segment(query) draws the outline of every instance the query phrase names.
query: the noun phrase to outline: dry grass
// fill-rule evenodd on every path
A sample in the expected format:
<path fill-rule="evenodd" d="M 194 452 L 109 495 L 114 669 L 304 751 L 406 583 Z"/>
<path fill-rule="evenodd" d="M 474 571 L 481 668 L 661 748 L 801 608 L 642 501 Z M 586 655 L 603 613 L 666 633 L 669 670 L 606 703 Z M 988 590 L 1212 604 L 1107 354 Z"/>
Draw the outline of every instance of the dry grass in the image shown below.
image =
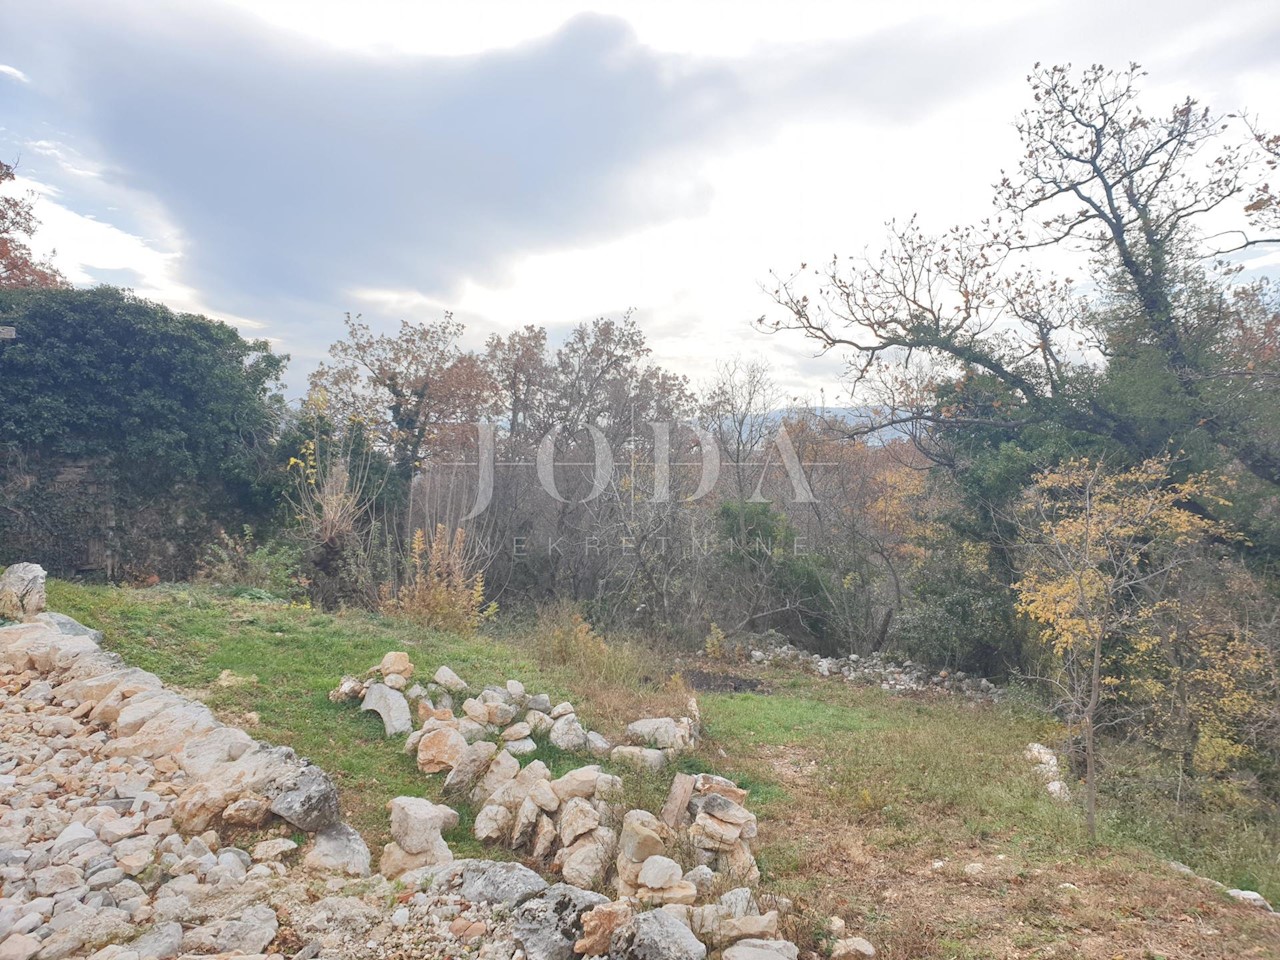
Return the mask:
<path fill-rule="evenodd" d="M 1026 741 L 1054 739 L 1055 729 L 1041 717 L 946 698 L 914 699 L 764 668 L 734 665 L 770 694 L 704 694 L 699 697 L 709 738 L 680 767 L 728 775 L 750 790 L 748 805 L 761 819 L 758 853 L 765 892 L 790 896 L 796 906 L 783 931 L 805 949 L 822 950 L 826 918 L 840 915 L 852 934 L 867 936 L 886 960 L 973 960 L 977 958 L 1082 958 L 1086 960 L 1280 957 L 1280 921 L 1233 902 L 1213 887 L 1171 873 L 1161 860 L 1120 836 L 1099 849 L 1087 845 L 1077 809 L 1050 801 L 1020 755 Z M 506 640 L 434 633 L 401 621 L 360 614 L 335 616 L 177 588 L 136 591 L 52 585 L 53 606 L 107 631 L 108 645 L 173 684 L 196 690 L 224 717 L 260 716 L 255 735 L 293 746 L 335 774 L 347 815 L 375 849 L 387 840 L 386 800 L 399 794 L 436 796 L 439 778 L 424 778 L 375 716 L 326 700 L 339 676 L 374 665 L 388 649 L 407 649 L 424 674 L 446 662 L 476 686 L 517 677 L 536 689 L 573 699 L 590 727 L 611 734 L 636 716 L 681 713 L 687 697 L 675 658 L 625 643 L 606 643 L 570 615 L 557 615 Z M 658 811 L 666 797 L 671 771 L 661 775 L 626 775 L 624 804 Z M 458 856 L 504 856 L 470 837 L 470 811 L 462 810 L 462 824 L 447 837 Z M 583 760 L 544 746 L 537 753 L 558 775 Z M 971 862 L 984 865 L 980 875 L 964 872 Z"/>
<path fill-rule="evenodd" d="M 920 960 L 1001 957 L 1153 960 L 1157 958 L 1280 957 L 1280 921 L 1233 902 L 1214 887 L 1175 875 L 1162 860 L 1129 845 L 1089 846 L 1076 807 L 1050 801 L 1020 758 L 1023 744 L 1047 736 L 1041 719 L 996 707 L 971 705 L 949 698 L 912 700 L 865 688 L 759 670 L 776 692 L 773 696 L 704 696 L 704 711 L 713 740 L 702 752 L 710 758 L 725 749 L 721 772 L 753 784 L 751 807 L 761 813 L 760 859 L 766 888 L 793 898 L 798 908 L 785 922 L 785 933 L 805 949 L 823 951 L 827 917 L 843 918 L 851 934 L 867 937 L 885 960 Z M 968 864 L 982 864 L 980 873 L 965 872 Z"/>
<path fill-rule="evenodd" d="M 526 642 L 531 657 L 542 669 L 559 677 L 575 695 L 575 704 L 590 727 L 612 737 L 618 736 L 631 721 L 645 717 L 688 715 L 692 692 L 673 665 L 673 657 L 622 638 L 604 640 L 572 604 L 558 603 L 543 607 Z"/>

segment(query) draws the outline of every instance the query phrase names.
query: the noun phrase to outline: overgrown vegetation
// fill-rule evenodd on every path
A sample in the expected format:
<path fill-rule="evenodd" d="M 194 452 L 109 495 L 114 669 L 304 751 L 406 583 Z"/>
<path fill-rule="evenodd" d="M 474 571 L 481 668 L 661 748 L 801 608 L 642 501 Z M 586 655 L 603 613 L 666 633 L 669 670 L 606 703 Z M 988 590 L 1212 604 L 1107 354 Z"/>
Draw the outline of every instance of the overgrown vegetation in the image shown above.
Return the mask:
<path fill-rule="evenodd" d="M 1241 254 L 1278 241 L 1280 203 L 1268 179 L 1280 161 L 1280 143 L 1239 113 L 1219 114 L 1189 99 L 1160 114 L 1143 104 L 1140 69 L 1036 67 L 1017 127 L 1022 149 L 994 189 L 995 219 L 931 234 L 918 217 L 892 223 L 883 251 L 778 276 L 763 330 L 800 336 L 848 361 L 845 411 L 783 399 L 766 365 L 725 360 L 709 383 L 694 385 L 658 365 L 632 316 L 578 324 L 558 343 L 532 325 L 465 350 L 463 325 L 451 316 L 382 333 L 353 316 L 296 411 L 274 396 L 284 359 L 221 324 L 172 312 L 114 289 L 70 290 L 24 247 L 34 224 L 21 200 L 0 206 L 0 315 L 21 333 L 0 345 L 0 562 L 33 558 L 61 573 L 143 583 L 201 575 L 252 599 L 288 598 L 402 636 L 405 622 L 485 659 L 479 633 L 499 604 L 512 637 L 537 617 L 536 642 L 520 652 L 606 710 L 687 694 L 654 666 L 704 643 L 713 663 L 739 641 L 778 636 L 824 656 L 881 653 L 1017 682 L 1049 717 L 1085 791 L 1088 833 L 1185 851 L 1274 892 L 1274 873 L 1246 850 L 1273 836 L 1280 789 L 1280 416 L 1280 296 L 1267 275 L 1242 269 Z M 876 783 L 863 781 L 846 803 L 888 817 Z M 1047 272 L 1041 257 L 1051 247 L 1078 269 L 1076 285 Z M 960 795 L 937 796 L 938 811 L 970 810 Z M 315 620 L 314 642 L 351 652 Z M 256 539 L 227 537 L 251 522 Z M 1036 828 L 1059 837 L 1051 816 Z M 1120 808 L 1137 797 L 1149 812 Z"/>
<path fill-rule="evenodd" d="M 1050 800 L 1021 754 L 1028 740 L 1058 741 L 1066 731 L 1042 712 L 1019 705 L 978 705 L 955 698 L 914 698 L 728 661 L 722 668 L 752 675 L 765 685 L 761 694 L 699 694 L 708 740 L 677 769 L 728 775 L 750 790 L 750 807 L 763 819 L 758 852 L 765 889 L 795 898 L 799 911 L 786 932 L 808 948 L 821 944 L 824 918 L 837 914 L 873 938 L 881 955 L 895 958 L 1008 955 L 1029 934 L 1040 948 L 1097 959 L 1144 947 L 1166 956 L 1204 955 L 1216 941 L 1277 946 L 1272 921 L 1173 875 L 1159 859 L 1173 856 L 1229 883 L 1280 896 L 1275 823 L 1242 817 L 1236 808 L 1216 818 L 1189 816 L 1163 788 L 1164 772 L 1146 768 L 1154 755 L 1131 748 L 1117 755 L 1106 782 L 1115 801 L 1102 807 L 1098 844 L 1090 844 L 1079 808 Z M 652 661 L 637 670 L 638 649 L 606 642 L 566 609 L 548 611 L 542 620 L 472 637 L 423 629 L 411 621 L 356 611 L 335 614 L 241 597 L 207 587 L 162 586 L 141 590 L 51 583 L 52 605 L 105 631 L 108 647 L 203 699 L 227 720 L 249 725 L 256 736 L 291 745 L 335 774 L 345 814 L 373 846 L 387 842 L 386 800 L 401 794 L 439 797 L 442 776 L 423 777 L 397 740 L 385 740 L 379 717 L 326 699 L 338 676 L 377 663 L 389 649 L 406 649 L 421 674 L 446 663 L 475 685 L 512 679 L 573 701 L 593 728 L 613 733 L 648 707 L 664 712 L 667 680 Z M 627 769 L 625 801 L 631 806 L 660 810 L 675 770 L 638 776 Z M 460 825 L 446 837 L 458 856 L 507 857 L 502 848 L 479 845 L 470 834 L 472 812 L 463 805 Z M 542 743 L 536 755 L 559 774 L 583 762 Z M 981 877 L 963 871 L 973 861 L 986 865 Z M 673 657 L 662 673 L 679 669 Z"/>

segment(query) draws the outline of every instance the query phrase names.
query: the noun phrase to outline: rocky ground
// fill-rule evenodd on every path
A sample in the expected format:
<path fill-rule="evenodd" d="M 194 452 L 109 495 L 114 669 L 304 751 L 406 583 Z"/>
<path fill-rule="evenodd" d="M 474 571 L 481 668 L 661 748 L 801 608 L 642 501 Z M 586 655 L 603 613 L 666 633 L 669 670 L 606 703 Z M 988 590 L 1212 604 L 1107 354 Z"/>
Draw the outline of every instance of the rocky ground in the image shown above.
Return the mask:
<path fill-rule="evenodd" d="M 799 649 L 776 635 L 755 635 L 739 647 L 740 654 L 754 664 L 761 665 L 776 663 L 853 683 L 875 685 L 885 690 L 899 692 L 933 691 L 956 694 L 975 700 L 999 701 L 1003 691 L 988 679 L 970 676 L 962 671 L 943 671 L 933 672 L 909 660 L 897 663 L 879 653 L 866 656 L 826 657 Z"/>
<path fill-rule="evenodd" d="M 643 811 L 616 811 L 609 795 L 614 780 L 590 765 L 554 781 L 536 761 L 500 783 L 491 777 L 482 803 L 496 811 L 502 798 L 554 832 L 560 867 L 591 842 L 601 869 L 582 878 L 612 895 L 548 880 L 521 863 L 453 859 L 439 833 L 457 820 L 451 808 L 404 796 L 391 803 L 393 880 L 370 872 L 370 854 L 358 834 L 340 821 L 335 788 L 326 774 L 286 749 L 259 742 L 99 647 L 100 636 L 67 618 L 25 609 L 25 622 L 0 626 L 0 960 L 168 960 L 175 957 L 332 958 L 478 957 L 493 960 L 570 960 L 577 955 L 643 960 L 699 960 L 715 949 L 727 960 L 796 960 L 797 948 L 776 936 L 780 903 L 760 903 L 749 886 L 726 889 L 709 866 L 750 855 L 745 839 L 755 821 L 738 802 L 746 794 L 720 778 L 680 778 L 668 824 Z M 670 856 L 675 835 L 695 836 L 712 831 L 703 845 L 703 866 L 686 871 Z M 499 830 L 493 839 L 510 844 L 514 837 Z M 442 713 L 425 718 L 439 729 Z"/>

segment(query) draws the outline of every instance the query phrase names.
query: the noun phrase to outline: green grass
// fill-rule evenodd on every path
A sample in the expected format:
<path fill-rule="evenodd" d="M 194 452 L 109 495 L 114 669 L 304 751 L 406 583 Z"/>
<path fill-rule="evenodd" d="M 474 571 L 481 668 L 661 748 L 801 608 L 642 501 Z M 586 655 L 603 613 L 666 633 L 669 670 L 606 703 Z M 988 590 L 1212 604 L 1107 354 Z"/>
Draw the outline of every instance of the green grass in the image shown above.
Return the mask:
<path fill-rule="evenodd" d="M 255 711 L 261 722 L 252 732 L 261 739 L 290 746 L 331 772 L 340 787 L 344 813 L 372 845 L 388 841 L 385 803 L 399 794 L 437 798 L 442 777 L 425 777 L 402 751 L 403 738 L 386 740 L 379 716 L 359 711 L 354 703 L 334 704 L 326 696 L 343 674 L 362 674 L 390 650 L 406 649 L 417 668 L 415 679 L 428 680 L 440 664 L 447 664 L 475 688 L 517 677 L 533 691 L 565 697 L 567 692 L 554 678 L 545 677 L 518 647 L 485 639 L 433 633 L 401 622 L 366 614 L 329 615 L 303 608 L 256 603 L 195 588 L 161 587 L 143 591 L 50 582 L 49 606 L 105 632 L 104 646 L 173 685 L 195 691 L 211 707 L 225 716 Z M 460 855 L 477 855 L 481 848 L 470 834 L 470 817 L 464 809 L 463 823 L 447 838 Z M 565 770 L 581 762 L 544 746 L 538 755 L 555 770 Z M 223 670 L 257 680 L 234 686 L 215 685 Z"/>
<path fill-rule="evenodd" d="M 1017 939 L 1069 943 L 1077 926 L 1099 928 L 1145 909 L 1138 886 L 1165 872 L 1156 858 L 1176 856 L 1206 875 L 1280 899 L 1276 827 L 1223 814 L 1192 823 L 1152 790 L 1132 789 L 1105 799 L 1101 846 L 1087 842 L 1078 805 L 1051 801 L 1021 753 L 1030 740 L 1053 743 L 1062 733 L 1044 714 L 1015 705 L 977 705 L 958 698 L 910 698 L 777 669 L 734 667 L 765 681 L 769 693 L 699 695 L 707 737 L 698 752 L 681 758 L 676 770 L 725 774 L 746 788 L 763 825 L 756 852 L 768 885 L 796 899 L 805 914 L 791 933 L 811 947 L 818 945 L 817 918 L 839 911 L 885 947 L 883 956 L 1004 956 L 991 941 L 974 953 L 968 943 L 989 935 L 993 916 L 1021 909 Z M 379 717 L 326 698 L 343 674 L 362 674 L 392 649 L 408 650 L 423 682 L 445 663 L 476 688 L 516 677 L 530 690 L 573 701 L 590 727 L 605 730 L 649 703 L 668 709 L 684 694 L 662 685 L 666 677 L 601 677 L 586 665 L 538 660 L 540 646 L 514 627 L 471 638 L 427 631 L 395 619 L 356 613 L 335 616 L 194 587 L 168 586 L 139 590 L 49 583 L 50 606 L 104 631 L 106 647 L 199 697 L 233 723 L 251 710 L 260 718 L 253 735 L 292 747 L 330 771 L 340 788 L 344 813 L 375 850 L 388 840 L 386 802 L 399 794 L 438 798 L 442 776 L 425 777 L 402 751 L 403 739 L 386 740 Z M 1127 907 L 1087 905 L 1077 920 L 1054 906 L 1059 876 L 1104 878 L 1137 899 Z M 666 797 L 673 770 L 655 776 L 624 772 L 626 803 L 657 811 Z M 947 908 L 926 904 L 923 913 L 888 908 L 880 900 L 884 888 L 933 883 L 919 897 L 949 899 Z M 461 824 L 446 838 L 460 856 L 511 856 L 471 838 L 472 812 L 460 805 Z M 998 882 L 973 884 L 958 873 L 965 861 L 998 857 L 1008 868 Z M 542 744 L 536 754 L 558 775 L 587 761 Z M 632 647 L 607 664 L 624 672 L 660 658 L 669 671 L 679 668 L 671 658 L 639 657 Z M 948 873 L 920 878 L 935 857 L 952 865 Z M 224 687 L 216 682 L 224 669 L 250 681 Z M 1145 782 L 1141 769 L 1119 785 Z"/>
<path fill-rule="evenodd" d="M 794 782 L 803 783 L 809 793 L 804 802 L 836 811 L 848 822 L 859 826 L 874 843 L 887 846 L 911 845 L 927 857 L 950 855 L 958 842 L 995 838 L 1033 850 L 1080 850 L 1085 841 L 1075 808 L 1052 801 L 1032 776 L 1021 754 L 1026 744 L 1049 733 L 1044 718 L 1011 710 L 981 708 L 950 700 L 926 702 L 890 696 L 878 690 L 814 681 L 783 695 L 732 694 L 703 697 L 703 712 L 709 736 L 719 743 L 755 746 L 760 758 L 748 766 L 750 775 L 760 781 L 754 800 L 767 815 L 785 817 L 796 799 L 777 780 L 779 759 L 791 761 Z"/>

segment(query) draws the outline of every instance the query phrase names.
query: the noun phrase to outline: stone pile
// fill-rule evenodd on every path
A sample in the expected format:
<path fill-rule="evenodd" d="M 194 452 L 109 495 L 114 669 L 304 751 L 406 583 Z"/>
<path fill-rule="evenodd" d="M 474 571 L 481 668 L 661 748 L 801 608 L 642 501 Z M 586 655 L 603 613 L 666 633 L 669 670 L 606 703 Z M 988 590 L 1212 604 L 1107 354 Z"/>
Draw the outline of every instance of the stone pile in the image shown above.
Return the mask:
<path fill-rule="evenodd" d="M 619 778 L 601 772 L 598 766 L 581 767 L 553 780 L 542 761 L 534 761 L 511 776 L 498 780 L 491 774 L 476 781 L 471 798 L 479 807 L 473 828 L 475 836 L 482 841 L 503 844 L 559 872 L 566 882 L 583 888 L 603 884 L 617 841 L 617 834 L 609 824 L 616 821 L 616 803 L 623 787 Z"/>
<path fill-rule="evenodd" d="M 288 750 L 251 740 L 242 730 L 223 726 L 202 706 L 163 688 L 156 676 L 129 667 L 99 648 L 100 635 L 63 616 L 27 610 L 27 622 L 0 627 L 0 959 L 45 960 L 92 955 L 95 960 L 139 960 L 240 951 L 246 955 L 262 954 L 278 934 L 277 914 L 266 902 L 273 887 L 294 868 L 367 876 L 370 856 L 358 834 L 338 820 L 337 794 L 329 777 Z M 223 841 L 229 833 L 315 833 L 305 857 L 286 837 L 264 840 L 247 849 Z"/>
<path fill-rule="evenodd" d="M 1025 749 L 1024 758 L 1035 766 L 1035 772 L 1045 782 L 1047 791 L 1053 798 L 1064 801 L 1070 799 L 1070 789 L 1061 777 L 1058 758 L 1053 750 L 1039 743 L 1030 743 Z"/>
<path fill-rule="evenodd" d="M 449 772 L 467 755 L 471 762 L 479 762 L 480 754 L 467 748 L 486 741 L 512 758 L 534 753 L 542 740 L 563 751 L 587 754 L 656 770 L 696 743 L 700 725 L 696 702 L 689 701 L 690 717 L 641 719 L 628 725 L 625 744 L 613 745 L 608 738 L 583 726 L 573 705 L 567 701 L 554 705 L 547 694 L 528 694 L 520 681 L 513 680 L 475 692 L 450 668 L 442 665 L 425 686 L 409 683 L 416 669 L 406 653 L 398 651 L 389 653 L 361 679 L 348 674 L 328 696 L 333 702 L 361 701 L 361 709 L 376 712 L 383 720 L 386 737 L 408 735 L 405 751 L 416 755 L 420 771 L 430 774 Z M 422 725 L 414 730 L 414 713 Z"/>
<path fill-rule="evenodd" d="M 474 834 L 481 841 L 502 843 L 559 872 L 567 885 L 597 889 L 612 886 L 619 899 L 586 914 L 584 940 L 591 946 L 607 944 L 615 932 L 643 910 L 656 907 L 666 910 L 698 941 L 715 949 L 749 938 L 773 938 L 777 933 L 778 912 L 755 910 L 748 885 L 760 879 L 750 842 L 757 834 L 757 818 L 742 806 L 748 794 L 729 780 L 708 774 L 676 776 L 661 818 L 638 808 L 620 814 L 621 782 L 594 766 L 579 768 L 553 781 L 537 760 L 491 792 L 475 819 Z M 715 903 L 703 903 L 714 889 L 734 886 L 736 891 Z M 676 858 L 677 854 L 697 862 L 687 871 Z"/>
<path fill-rule="evenodd" d="M 725 778 L 705 773 L 696 775 L 677 774 L 662 812 L 664 824 L 672 828 L 683 828 L 687 823 L 687 835 L 693 847 L 699 864 L 710 866 L 722 877 L 739 884 L 753 884 L 759 880 L 759 871 L 750 845 L 757 834 L 757 818 L 743 807 L 748 792 Z"/>
<path fill-rule="evenodd" d="M 215 960 L 364 959 L 416 956 L 474 956 L 484 960 L 565 960 L 587 955 L 619 960 L 704 960 L 708 947 L 747 950 L 737 960 L 795 960 L 795 946 L 773 937 L 778 913 L 760 909 L 746 888 L 708 900 L 720 878 L 705 864 L 682 873 L 675 852 L 698 822 L 713 833 L 737 826 L 739 837 L 754 828 L 754 818 L 730 816 L 708 795 L 738 789 L 713 779 L 694 784 L 677 828 L 636 810 L 629 821 L 660 837 L 659 847 L 638 863 L 632 896 L 614 901 L 582 887 L 601 886 L 625 849 L 638 856 L 647 841 L 637 830 L 618 838 L 621 780 L 588 766 L 554 780 L 538 760 L 522 768 L 510 751 L 487 739 L 467 743 L 446 777 L 446 790 L 488 811 L 495 839 L 523 841 L 566 881 L 552 885 L 522 864 L 454 859 L 442 835 L 459 823 L 455 810 L 417 797 L 398 797 L 389 804 L 392 842 L 381 852 L 384 875 L 369 876 L 369 853 L 358 833 L 338 820 L 336 794 L 328 776 L 291 752 L 255 741 L 99 648 L 100 635 L 67 618 L 26 608 L 23 623 L 0 627 L 0 960 Z M 639 725 L 628 737 L 647 750 L 676 750 L 693 737 L 694 724 L 667 720 Z M 377 686 L 410 699 L 412 664 L 390 656 L 358 696 Z M 506 730 L 524 721 L 487 708 L 510 701 L 482 695 L 486 723 Z M 299 848 L 298 832 L 313 835 Z"/>
<path fill-rule="evenodd" d="M 804 651 L 772 635 L 754 636 L 746 652 L 751 663 L 763 665 L 777 662 L 818 674 L 823 677 L 841 678 L 847 682 L 878 686 L 887 691 L 902 692 L 936 691 L 956 694 L 975 700 L 998 702 L 1002 695 L 1001 689 L 985 678 L 971 677 L 964 672 L 943 670 L 932 673 L 926 668 L 909 660 L 898 664 L 878 652 L 867 656 L 825 657 Z"/>

